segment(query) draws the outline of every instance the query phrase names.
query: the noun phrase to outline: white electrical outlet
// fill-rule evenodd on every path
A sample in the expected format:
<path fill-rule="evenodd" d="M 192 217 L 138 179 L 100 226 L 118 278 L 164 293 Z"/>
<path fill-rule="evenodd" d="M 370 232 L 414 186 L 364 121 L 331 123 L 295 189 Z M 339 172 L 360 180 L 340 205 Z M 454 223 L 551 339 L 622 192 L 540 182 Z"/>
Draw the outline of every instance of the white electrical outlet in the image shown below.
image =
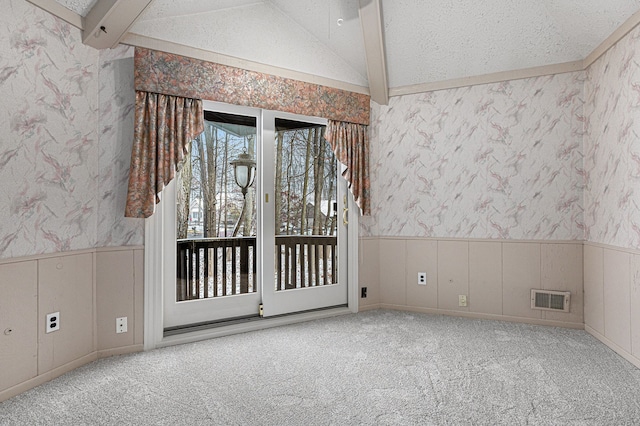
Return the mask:
<path fill-rule="evenodd" d="M 418 272 L 418 285 L 426 285 L 427 283 L 427 273 L 425 272 Z"/>
<path fill-rule="evenodd" d="M 46 333 L 48 333 L 56 331 L 60 329 L 60 312 L 55 312 L 46 315 Z"/>
<path fill-rule="evenodd" d="M 466 307 L 467 305 L 467 299 L 466 295 L 459 295 L 459 307 Z"/>
<path fill-rule="evenodd" d="M 116 318 L 116 333 L 125 333 L 128 331 L 127 328 L 127 317 L 119 317 L 121 318 Z"/>

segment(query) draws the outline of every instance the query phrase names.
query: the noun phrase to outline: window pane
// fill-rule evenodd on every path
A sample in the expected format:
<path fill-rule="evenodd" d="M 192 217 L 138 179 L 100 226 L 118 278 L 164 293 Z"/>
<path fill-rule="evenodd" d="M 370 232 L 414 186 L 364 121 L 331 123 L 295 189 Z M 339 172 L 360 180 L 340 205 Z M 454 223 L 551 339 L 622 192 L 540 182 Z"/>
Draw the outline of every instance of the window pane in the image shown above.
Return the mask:
<path fill-rule="evenodd" d="M 283 290 L 332 284 L 337 282 L 336 217 L 336 160 L 324 136 L 326 126 L 288 120 L 276 119 L 275 199 L 276 267 L 276 289 Z"/>
<path fill-rule="evenodd" d="M 256 231 L 255 185 L 251 181 L 256 174 L 256 118 L 210 111 L 205 111 L 205 131 L 191 143 L 190 156 L 183 165 L 177 181 L 177 239 L 179 261 L 177 283 L 177 300 L 188 300 L 247 293 L 256 291 L 256 280 L 254 271 Z M 244 175 L 244 179 L 237 180 L 234 173 L 236 166 Z M 250 186 L 242 188 L 237 184 L 243 181 Z"/>

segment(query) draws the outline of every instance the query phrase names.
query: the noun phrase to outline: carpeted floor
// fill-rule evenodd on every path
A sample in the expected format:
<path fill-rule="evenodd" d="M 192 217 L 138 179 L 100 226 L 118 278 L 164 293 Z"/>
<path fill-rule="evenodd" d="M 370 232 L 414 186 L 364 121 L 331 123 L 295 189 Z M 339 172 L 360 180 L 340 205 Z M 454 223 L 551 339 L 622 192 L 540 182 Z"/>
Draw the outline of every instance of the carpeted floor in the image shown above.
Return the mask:
<path fill-rule="evenodd" d="M 509 323 L 388 311 L 372 311 L 205 341 L 126 356 L 102 359 L 0 404 L 0 425 L 388 425 L 640 425 L 640 371 L 583 331 Z"/>

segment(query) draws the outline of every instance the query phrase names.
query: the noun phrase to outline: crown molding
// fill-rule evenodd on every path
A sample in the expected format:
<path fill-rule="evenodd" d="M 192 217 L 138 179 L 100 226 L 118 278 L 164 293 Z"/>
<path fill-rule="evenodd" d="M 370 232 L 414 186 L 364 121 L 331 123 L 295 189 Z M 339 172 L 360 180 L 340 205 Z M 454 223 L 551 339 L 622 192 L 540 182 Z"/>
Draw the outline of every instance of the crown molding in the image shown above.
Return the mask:
<path fill-rule="evenodd" d="M 362 94 L 369 95 L 369 89 L 366 87 L 298 71 L 277 67 L 213 52 L 180 44 L 157 39 L 129 32 L 121 39 L 121 44 L 161 51 L 223 65 L 277 76 L 315 84 Z"/>
<path fill-rule="evenodd" d="M 63 6 L 54 0 L 27 0 L 28 2 L 41 9 L 46 11 L 70 24 L 75 27 L 81 30 L 84 30 L 84 18 L 80 15 Z"/>
<path fill-rule="evenodd" d="M 505 71 L 481 75 L 465 77 L 448 80 L 397 87 L 390 89 L 389 94 L 392 97 L 441 90 L 507 81 L 557 74 L 579 71 L 583 70 L 583 60 L 576 61 L 515 70 Z"/>
<path fill-rule="evenodd" d="M 638 11 L 629 18 L 587 56 L 584 60 L 583 68 L 586 69 L 616 44 L 639 24 L 640 24 L 640 11 Z"/>

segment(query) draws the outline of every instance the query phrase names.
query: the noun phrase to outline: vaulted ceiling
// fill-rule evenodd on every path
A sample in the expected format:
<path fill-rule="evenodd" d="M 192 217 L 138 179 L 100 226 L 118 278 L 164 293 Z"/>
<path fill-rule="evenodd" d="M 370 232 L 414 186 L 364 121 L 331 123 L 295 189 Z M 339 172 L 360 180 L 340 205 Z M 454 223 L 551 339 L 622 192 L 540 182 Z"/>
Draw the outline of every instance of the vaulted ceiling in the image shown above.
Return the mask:
<path fill-rule="evenodd" d="M 96 47 L 111 47 L 119 42 L 140 45 L 190 47 L 195 52 L 208 53 L 224 62 L 259 70 L 262 66 L 276 74 L 299 73 L 311 79 L 315 76 L 371 93 L 374 99 L 386 104 L 387 89 L 393 94 L 409 93 L 432 87 L 447 81 L 463 81 L 472 77 L 540 67 L 556 67 L 560 70 L 582 69 L 585 59 L 619 28 L 634 25 L 639 20 L 640 0 L 299 0 L 28 0 L 48 10 L 64 9 L 68 20 L 78 22 L 85 32 L 85 42 Z M 99 40 L 107 36 L 99 30 L 103 25 L 110 37 L 102 46 Z"/>

